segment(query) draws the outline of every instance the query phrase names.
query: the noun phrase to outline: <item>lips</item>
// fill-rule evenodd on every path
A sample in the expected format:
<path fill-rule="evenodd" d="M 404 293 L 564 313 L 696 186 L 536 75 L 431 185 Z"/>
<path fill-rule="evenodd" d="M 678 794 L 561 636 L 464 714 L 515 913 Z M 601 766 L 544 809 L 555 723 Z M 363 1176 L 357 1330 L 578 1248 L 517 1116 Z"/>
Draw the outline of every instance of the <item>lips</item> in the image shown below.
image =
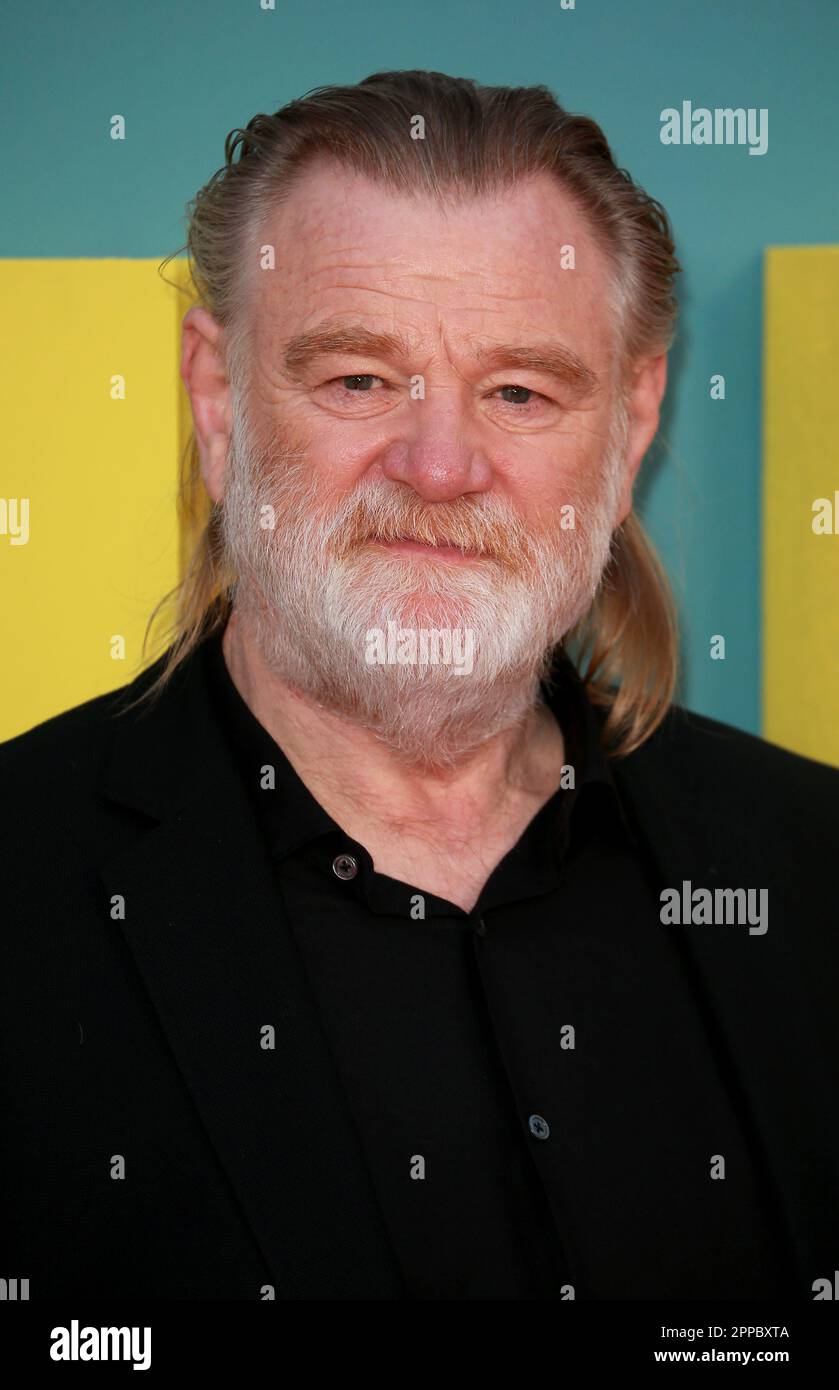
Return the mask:
<path fill-rule="evenodd" d="M 473 559 L 481 558 L 480 553 L 443 543 L 429 543 L 418 541 L 409 537 L 400 537 L 393 540 L 384 540 L 375 542 L 403 553 L 413 553 L 433 555 L 440 558 Z"/>

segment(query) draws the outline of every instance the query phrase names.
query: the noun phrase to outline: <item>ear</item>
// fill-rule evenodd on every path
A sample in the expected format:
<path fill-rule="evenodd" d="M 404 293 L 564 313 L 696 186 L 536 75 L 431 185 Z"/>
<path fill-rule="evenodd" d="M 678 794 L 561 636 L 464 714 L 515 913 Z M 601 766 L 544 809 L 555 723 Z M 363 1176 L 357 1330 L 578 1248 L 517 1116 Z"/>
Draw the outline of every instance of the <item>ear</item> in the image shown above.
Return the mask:
<path fill-rule="evenodd" d="M 660 422 L 660 409 L 667 382 L 667 353 L 644 359 L 632 370 L 627 398 L 628 429 L 624 470 L 624 488 L 615 524 L 620 525 L 631 511 L 633 485 L 642 461 L 654 438 Z"/>
<path fill-rule="evenodd" d="M 222 497 L 224 472 L 232 423 L 231 393 L 222 351 L 223 328 L 208 311 L 195 305 L 185 315 L 182 328 L 181 376 L 189 396 L 204 483 L 211 500 L 215 503 Z"/>

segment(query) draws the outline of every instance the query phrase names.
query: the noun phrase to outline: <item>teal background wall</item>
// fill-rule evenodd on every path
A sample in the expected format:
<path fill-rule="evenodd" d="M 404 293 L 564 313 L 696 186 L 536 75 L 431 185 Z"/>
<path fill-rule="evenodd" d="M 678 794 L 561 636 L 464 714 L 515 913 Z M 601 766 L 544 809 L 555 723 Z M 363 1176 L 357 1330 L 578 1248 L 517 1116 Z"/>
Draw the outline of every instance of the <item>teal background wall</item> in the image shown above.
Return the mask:
<path fill-rule="evenodd" d="M 43 1 L 7 10 L 4 24 L 3 111 L 6 212 L 0 231 L 2 257 L 163 257 L 183 244 L 185 203 L 222 161 L 226 131 L 323 83 L 352 82 L 381 68 L 435 68 L 493 84 L 547 84 L 568 108 L 590 114 L 603 126 L 619 161 L 670 213 L 684 270 L 680 291 L 683 310 L 661 438 L 646 462 L 639 507 L 672 575 L 683 614 L 683 703 L 749 730 L 760 731 L 761 263 L 766 246 L 839 241 L 839 3 L 835 0 L 704 0 L 578 0 L 574 11 L 544 0 L 512 6 L 505 0 L 424 0 L 421 4 L 315 0 L 264 11 L 257 0 Z M 745 146 L 665 147 L 659 141 L 659 111 L 687 99 L 695 105 L 769 108 L 769 149 L 757 158 Z M 124 115 L 129 135 L 123 143 L 109 139 L 109 117 Z M 709 377 L 716 372 L 726 376 L 727 400 L 710 400 Z M 708 659 L 709 637 L 726 635 L 727 661 Z"/>

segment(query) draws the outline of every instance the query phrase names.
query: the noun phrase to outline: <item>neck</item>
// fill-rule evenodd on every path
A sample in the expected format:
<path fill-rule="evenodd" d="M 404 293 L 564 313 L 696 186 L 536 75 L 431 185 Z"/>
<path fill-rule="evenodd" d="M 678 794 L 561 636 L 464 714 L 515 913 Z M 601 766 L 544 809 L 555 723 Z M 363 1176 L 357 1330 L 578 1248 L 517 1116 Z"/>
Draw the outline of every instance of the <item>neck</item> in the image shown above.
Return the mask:
<path fill-rule="evenodd" d="M 540 805 L 558 786 L 564 755 L 562 731 L 548 708 L 536 702 L 521 721 L 499 732 L 446 768 L 409 766 L 382 742 L 374 732 L 321 706 L 290 686 L 267 665 L 247 625 L 234 610 L 223 636 L 223 652 L 232 680 L 253 713 L 278 744 L 305 785 L 333 818 L 352 834 L 366 822 L 376 822 L 394 833 L 433 828 L 444 846 L 449 833 L 477 835 L 502 821 L 511 808 L 531 799 Z"/>

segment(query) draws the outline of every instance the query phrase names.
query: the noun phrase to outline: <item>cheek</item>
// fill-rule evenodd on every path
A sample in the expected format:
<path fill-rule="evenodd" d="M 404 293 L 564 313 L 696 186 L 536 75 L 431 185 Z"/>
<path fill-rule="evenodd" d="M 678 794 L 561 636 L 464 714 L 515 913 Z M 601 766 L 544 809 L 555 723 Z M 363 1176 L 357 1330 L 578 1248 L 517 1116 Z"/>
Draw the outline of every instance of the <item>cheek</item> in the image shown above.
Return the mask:
<path fill-rule="evenodd" d="M 315 419 L 295 420 L 293 425 L 295 436 L 311 470 L 328 492 L 342 494 L 352 490 L 370 470 L 374 469 L 388 447 L 389 438 L 380 422 L 368 421 L 346 421 L 320 415 Z"/>
<path fill-rule="evenodd" d="M 523 444 L 512 459 L 508 456 L 503 469 L 499 468 L 498 475 L 505 491 L 519 511 L 539 522 L 552 516 L 564 502 L 586 494 L 599 474 L 603 450 L 595 447 L 590 439 L 554 436 L 550 442 L 540 440 L 537 445 Z"/>

